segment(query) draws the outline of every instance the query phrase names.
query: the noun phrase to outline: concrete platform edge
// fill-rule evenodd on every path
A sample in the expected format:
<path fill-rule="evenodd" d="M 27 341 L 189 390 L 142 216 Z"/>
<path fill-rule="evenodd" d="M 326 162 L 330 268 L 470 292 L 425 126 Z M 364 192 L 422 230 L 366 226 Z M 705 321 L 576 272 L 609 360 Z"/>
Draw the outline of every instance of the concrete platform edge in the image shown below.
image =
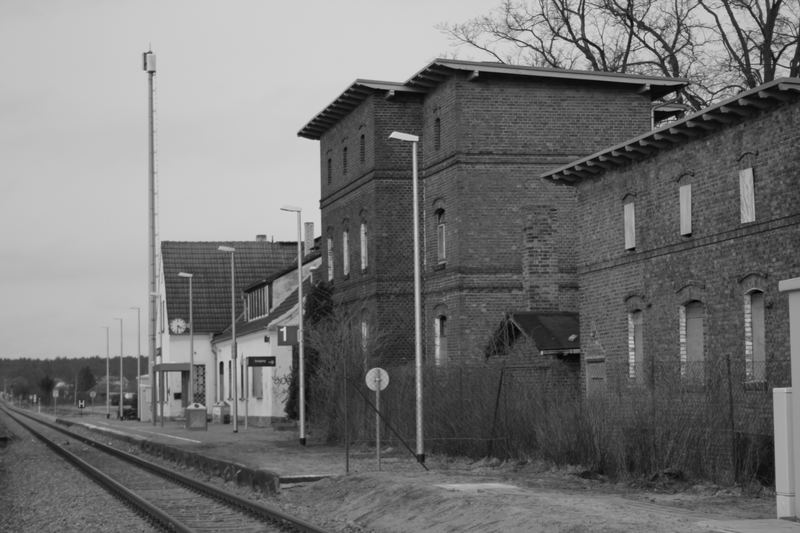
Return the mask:
<path fill-rule="evenodd" d="M 145 453 L 176 463 L 177 465 L 196 469 L 208 475 L 219 477 L 226 481 L 233 481 L 238 484 L 266 494 L 274 494 L 280 491 L 281 478 L 277 473 L 263 468 L 253 468 L 239 463 L 212 458 L 201 454 L 165 444 L 156 442 L 146 438 L 82 422 L 61 418 L 57 418 L 55 422 L 66 426 L 79 425 L 94 432 L 110 436 L 124 440 L 139 447 Z"/>

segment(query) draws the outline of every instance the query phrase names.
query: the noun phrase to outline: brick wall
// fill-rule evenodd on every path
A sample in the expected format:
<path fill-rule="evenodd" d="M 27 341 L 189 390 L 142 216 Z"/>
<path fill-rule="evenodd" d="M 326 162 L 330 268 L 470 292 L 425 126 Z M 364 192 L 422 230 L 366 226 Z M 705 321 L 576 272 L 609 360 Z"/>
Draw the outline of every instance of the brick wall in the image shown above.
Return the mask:
<path fill-rule="evenodd" d="M 705 358 L 713 366 L 730 355 L 735 383 L 744 382 L 744 293 L 755 287 L 765 294 L 767 386 L 787 386 L 789 349 L 787 300 L 777 290 L 778 280 L 800 276 L 796 250 L 800 240 L 800 189 L 796 182 L 800 161 L 797 149 L 800 134 L 795 126 L 800 120 L 800 104 L 795 103 L 713 132 L 703 138 L 665 150 L 655 156 L 603 174 L 599 179 L 585 180 L 578 185 L 578 268 L 581 288 L 580 313 L 583 358 L 604 357 L 607 365 L 607 385 L 610 390 L 622 390 L 631 385 L 627 376 L 627 313 L 635 306 L 643 310 L 644 358 L 657 365 L 674 364 L 679 358 L 679 307 L 693 299 L 703 302 Z M 741 224 L 739 216 L 739 168 L 752 164 L 755 178 L 756 222 Z M 623 197 L 633 193 L 636 212 L 636 249 L 629 252 L 623 249 Z M 678 187 L 689 182 L 692 186 L 692 235 L 680 236 Z M 747 409 L 762 419 L 768 418 L 772 403 L 749 393 Z"/>

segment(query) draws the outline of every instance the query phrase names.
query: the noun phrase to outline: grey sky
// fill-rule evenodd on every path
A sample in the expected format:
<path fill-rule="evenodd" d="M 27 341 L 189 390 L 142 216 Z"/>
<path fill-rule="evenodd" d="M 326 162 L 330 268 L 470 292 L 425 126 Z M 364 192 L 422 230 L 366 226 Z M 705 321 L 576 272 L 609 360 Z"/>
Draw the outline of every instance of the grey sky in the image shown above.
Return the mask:
<path fill-rule="evenodd" d="M 117 316 L 125 318 L 125 353 L 136 351 L 136 305 L 142 308 L 142 330 L 146 325 L 147 281 L 147 75 L 142 71 L 141 54 L 151 46 L 157 57 L 157 151 L 161 240 L 249 240 L 262 233 L 281 241 L 295 239 L 295 217 L 278 209 L 283 204 L 300 205 L 319 233 L 318 186 L 318 143 L 296 137 L 296 132 L 358 77 L 402 82 L 434 58 L 456 52 L 434 24 L 461 21 L 489 11 L 498 3 L 484 0 L 329 1 L 277 2 L 249 0 L 217 1 L 3 0 L 0 4 L 0 170 L 0 236 L 0 357 L 43 357 L 106 354 L 105 326 L 112 326 L 111 354 L 120 352 Z M 460 58 L 475 58 L 462 50 Z"/>

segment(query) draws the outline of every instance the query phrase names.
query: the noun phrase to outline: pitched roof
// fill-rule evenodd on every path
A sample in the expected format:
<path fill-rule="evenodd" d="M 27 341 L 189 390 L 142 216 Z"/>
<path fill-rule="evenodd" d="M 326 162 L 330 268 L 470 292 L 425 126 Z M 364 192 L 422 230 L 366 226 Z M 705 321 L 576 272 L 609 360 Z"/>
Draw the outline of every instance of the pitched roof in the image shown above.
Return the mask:
<path fill-rule="evenodd" d="M 283 316 L 297 306 L 298 302 L 298 290 L 295 288 L 276 306 L 270 311 L 268 315 L 249 321 L 244 320 L 243 317 L 238 317 L 236 323 L 237 337 L 239 337 L 259 330 L 264 331 L 276 320 Z M 231 337 L 230 319 L 227 326 L 221 332 L 214 336 L 214 342 L 229 340 Z M 303 294 L 308 295 L 312 287 L 311 278 L 309 275 L 303 282 Z"/>
<path fill-rule="evenodd" d="M 631 162 L 647 158 L 661 151 L 738 123 L 765 110 L 771 110 L 787 102 L 797 102 L 800 95 L 800 78 L 782 78 L 747 91 L 700 111 L 685 118 L 596 153 L 551 170 L 541 175 L 542 178 L 569 184 L 599 176 L 607 170 L 619 168 Z"/>
<path fill-rule="evenodd" d="M 296 242 L 241 241 L 209 242 L 193 242 L 163 241 L 161 246 L 167 309 L 169 319 L 182 318 L 188 322 L 189 314 L 188 280 L 178 276 L 179 271 L 193 274 L 192 287 L 194 333 L 214 333 L 222 331 L 231 321 L 231 279 L 230 254 L 217 250 L 222 245 L 235 248 L 234 259 L 236 317 L 244 310 L 241 294 L 244 287 L 252 284 L 254 280 L 263 279 L 290 266 L 297 257 Z"/>
<path fill-rule="evenodd" d="M 520 330 L 533 340 L 540 353 L 576 353 L 580 351 L 578 314 L 569 312 L 516 312 L 510 314 L 509 318 Z"/>
<path fill-rule="evenodd" d="M 297 136 L 319 141 L 322 135 L 359 105 L 368 97 L 375 94 L 383 94 L 388 97 L 400 93 L 410 93 L 425 94 L 458 71 L 468 71 L 471 77 L 478 77 L 482 74 L 502 75 L 544 79 L 562 79 L 582 82 L 614 84 L 628 86 L 649 94 L 652 99 L 660 98 L 679 89 L 688 84 L 688 80 L 681 78 L 671 78 L 591 71 L 569 70 L 512 65 L 496 62 L 482 62 L 445 59 L 435 59 L 403 83 L 361 79 L 357 79 L 331 103 L 301 128 Z"/>

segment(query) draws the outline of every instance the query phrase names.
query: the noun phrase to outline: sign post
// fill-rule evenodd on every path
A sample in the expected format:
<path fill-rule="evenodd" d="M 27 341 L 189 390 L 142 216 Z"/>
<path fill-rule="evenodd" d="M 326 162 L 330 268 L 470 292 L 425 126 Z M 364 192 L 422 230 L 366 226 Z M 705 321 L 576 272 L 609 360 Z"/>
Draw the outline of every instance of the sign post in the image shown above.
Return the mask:
<path fill-rule="evenodd" d="M 79 411 L 81 416 L 83 416 L 83 411 L 85 407 L 85 400 L 78 400 L 78 405 Z"/>
<path fill-rule="evenodd" d="M 380 392 L 388 386 L 389 382 L 389 377 L 387 372 L 383 369 L 379 367 L 375 367 L 368 371 L 365 378 L 368 389 L 375 391 L 376 397 L 376 451 L 378 467 L 379 472 L 381 469 L 381 454 L 380 431 Z"/>
<path fill-rule="evenodd" d="M 59 393 L 58 394 L 58 389 L 53 388 L 52 394 L 54 401 L 54 416 L 56 416 L 57 412 L 57 401 Z"/>
<path fill-rule="evenodd" d="M 96 392 L 94 391 L 90 391 L 89 394 L 91 402 L 91 407 L 92 413 L 94 410 L 94 399 L 96 395 Z"/>

